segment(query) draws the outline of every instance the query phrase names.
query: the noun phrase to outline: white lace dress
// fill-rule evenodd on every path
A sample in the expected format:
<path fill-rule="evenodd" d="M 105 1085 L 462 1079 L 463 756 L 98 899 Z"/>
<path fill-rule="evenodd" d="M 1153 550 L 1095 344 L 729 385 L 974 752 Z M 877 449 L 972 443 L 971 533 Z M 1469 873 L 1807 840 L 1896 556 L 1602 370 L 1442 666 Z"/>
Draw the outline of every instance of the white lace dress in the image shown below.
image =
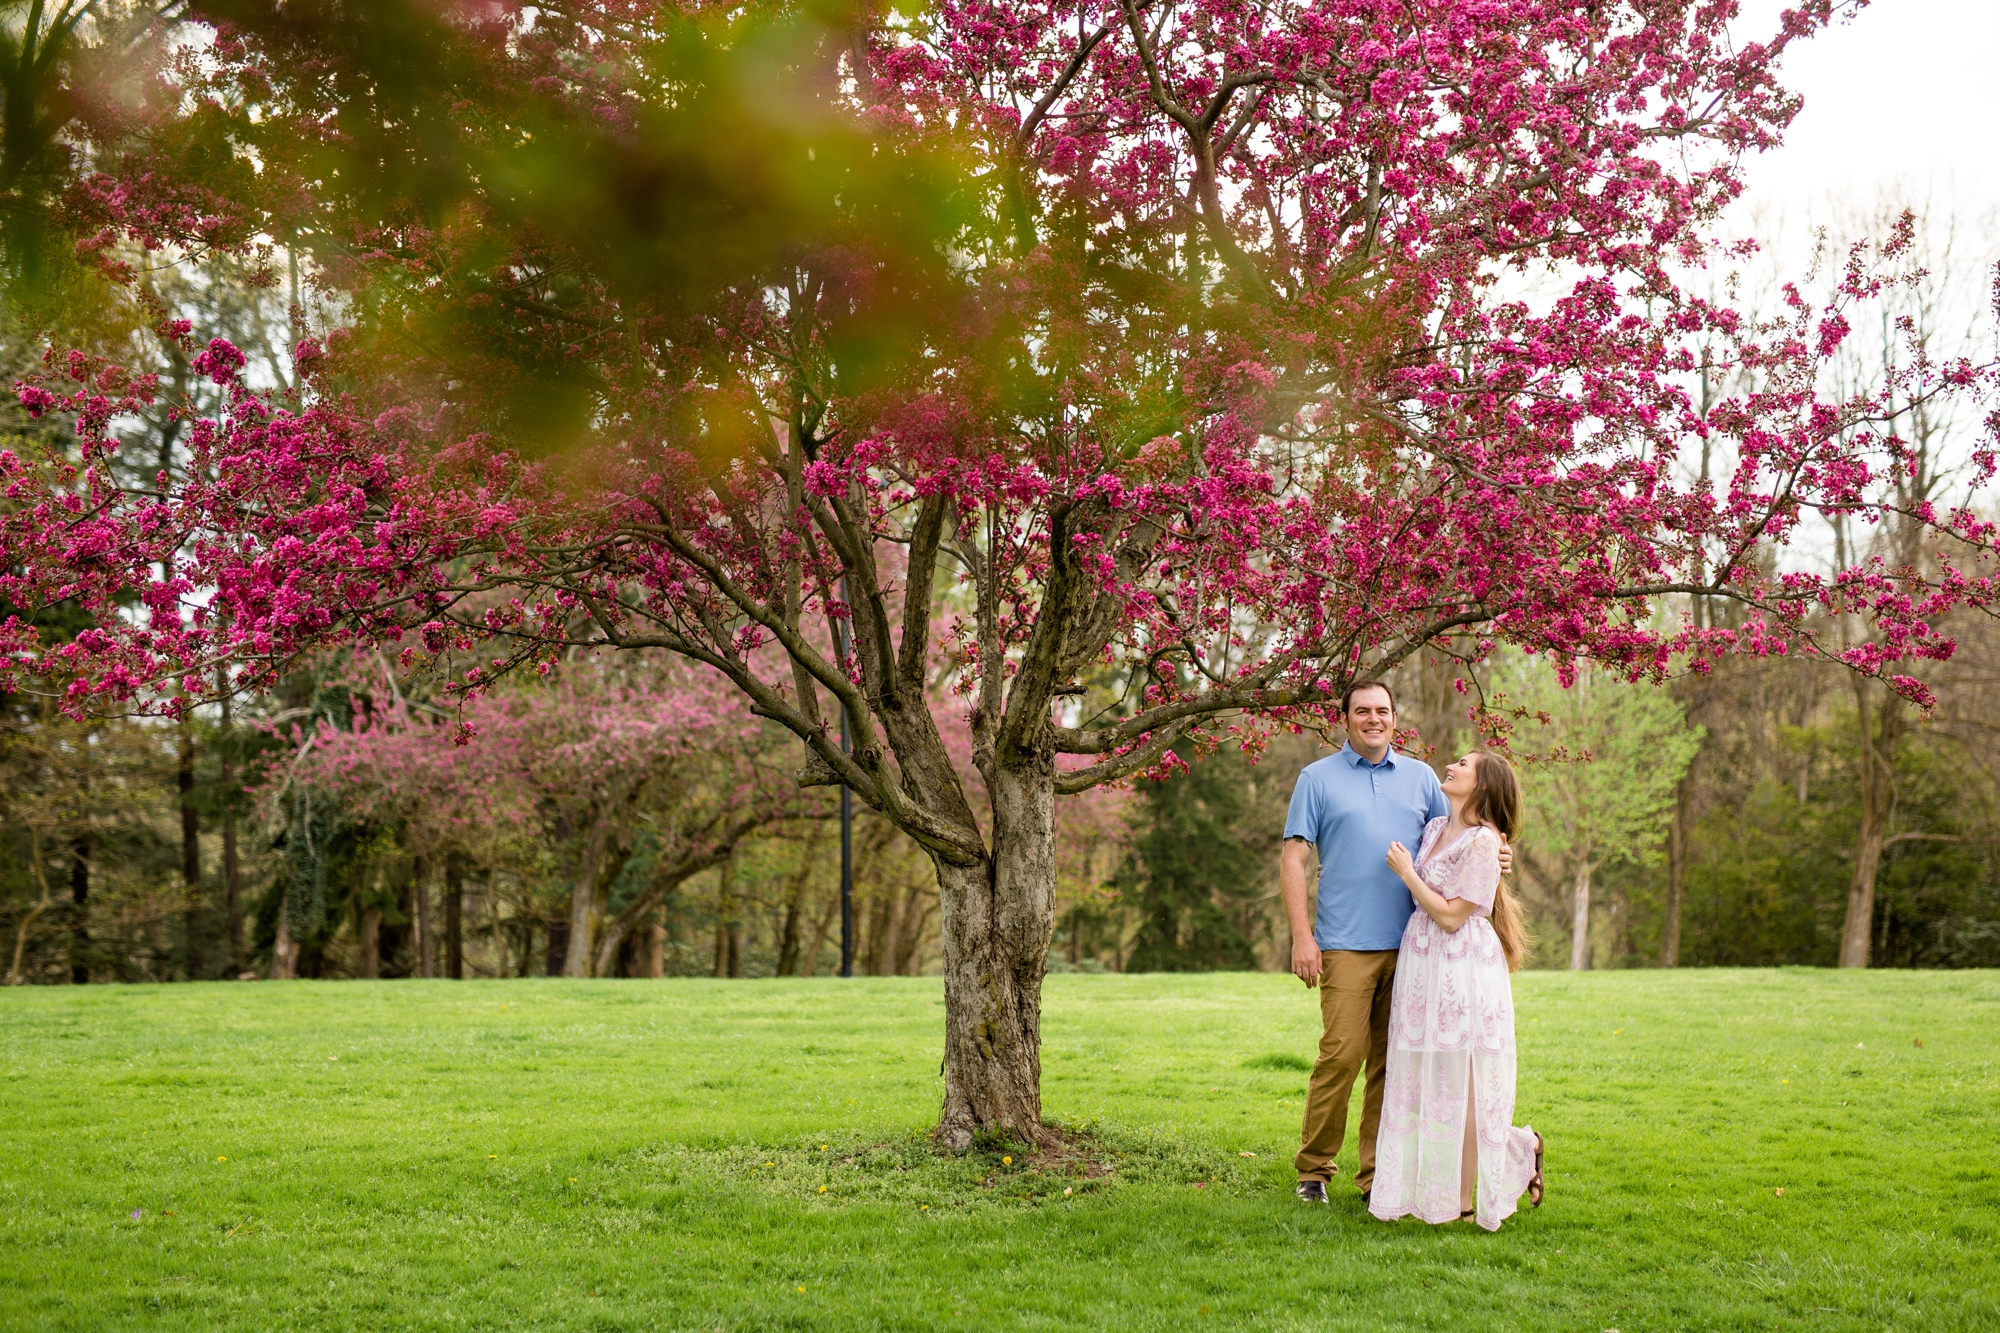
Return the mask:
<path fill-rule="evenodd" d="M 1511 1124 L 1515 1098 L 1516 1055 L 1510 981 L 1505 956 L 1489 920 L 1499 880 L 1499 834 L 1484 827 L 1458 833 L 1441 848 L 1448 820 L 1442 816 L 1428 822 L 1415 861 L 1418 875 L 1445 897 L 1475 902 L 1475 913 L 1455 932 L 1446 932 L 1419 908 L 1402 936 L 1393 986 L 1385 1091 L 1369 1210 L 1383 1221 L 1413 1215 L 1435 1224 L 1459 1217 L 1468 1102 L 1475 1108 L 1477 1168 L 1476 1223 L 1491 1231 L 1512 1214 L 1534 1171 L 1534 1132 Z"/>

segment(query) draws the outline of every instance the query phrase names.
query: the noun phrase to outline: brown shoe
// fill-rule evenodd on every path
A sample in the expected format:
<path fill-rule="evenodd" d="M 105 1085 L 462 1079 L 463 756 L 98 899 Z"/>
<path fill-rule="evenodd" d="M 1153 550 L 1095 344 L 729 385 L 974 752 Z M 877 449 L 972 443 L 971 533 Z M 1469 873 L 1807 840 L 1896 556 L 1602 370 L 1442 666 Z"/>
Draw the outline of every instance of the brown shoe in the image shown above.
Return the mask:
<path fill-rule="evenodd" d="M 1326 1204 L 1330 1202 L 1325 1183 L 1315 1179 L 1301 1180 L 1296 1187 L 1297 1197 L 1304 1202 Z"/>

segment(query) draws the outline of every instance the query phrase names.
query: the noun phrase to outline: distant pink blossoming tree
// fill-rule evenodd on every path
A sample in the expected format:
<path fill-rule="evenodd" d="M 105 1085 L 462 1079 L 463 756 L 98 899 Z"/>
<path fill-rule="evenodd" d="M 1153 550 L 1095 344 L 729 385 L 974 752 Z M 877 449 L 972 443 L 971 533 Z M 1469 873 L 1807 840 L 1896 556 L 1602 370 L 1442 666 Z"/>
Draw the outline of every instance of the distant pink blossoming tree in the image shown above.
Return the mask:
<path fill-rule="evenodd" d="M 800 790 L 778 763 L 768 726 L 750 715 L 739 693 L 713 672 L 685 663 L 583 659 L 564 661 L 546 680 L 475 695 L 451 715 L 413 707 L 398 695 L 358 715 L 351 731 L 321 723 L 282 774 L 286 782 L 339 793 L 350 807 L 402 820 L 426 847 L 464 845 L 468 828 L 518 828 L 556 850 L 569 893 L 564 976 L 610 976 L 625 943 L 677 886 L 732 857 L 745 838 L 784 819 L 825 817 L 828 803 Z M 653 869 L 637 892 L 613 912 L 609 891 L 639 847 L 642 824 L 655 840 Z"/>

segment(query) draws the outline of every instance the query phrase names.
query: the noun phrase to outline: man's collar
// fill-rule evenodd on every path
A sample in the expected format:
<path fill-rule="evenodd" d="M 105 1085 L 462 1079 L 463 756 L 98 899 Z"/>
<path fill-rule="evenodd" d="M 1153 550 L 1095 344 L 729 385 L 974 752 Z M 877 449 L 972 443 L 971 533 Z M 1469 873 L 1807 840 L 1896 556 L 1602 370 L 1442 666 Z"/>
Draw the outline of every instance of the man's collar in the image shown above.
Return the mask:
<path fill-rule="evenodd" d="M 1344 741 L 1341 752 L 1353 767 L 1373 767 L 1378 766 L 1371 763 L 1352 746 L 1351 742 Z M 1397 752 L 1392 745 L 1385 755 L 1380 766 L 1394 767 L 1397 759 Z"/>

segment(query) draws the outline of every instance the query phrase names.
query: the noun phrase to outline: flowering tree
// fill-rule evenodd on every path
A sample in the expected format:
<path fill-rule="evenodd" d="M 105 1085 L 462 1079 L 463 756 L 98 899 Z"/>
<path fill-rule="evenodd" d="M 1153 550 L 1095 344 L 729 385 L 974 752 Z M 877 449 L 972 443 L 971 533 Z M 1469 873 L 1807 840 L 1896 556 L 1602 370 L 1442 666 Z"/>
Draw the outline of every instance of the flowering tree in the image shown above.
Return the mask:
<path fill-rule="evenodd" d="M 706 44 L 679 40 L 710 15 L 632 3 L 480 10 L 456 29 L 425 116 L 373 104 L 399 83 L 339 78 L 349 39 L 251 15 L 181 65 L 183 100 L 258 152 L 263 173 L 232 207 L 264 210 L 264 233 L 307 237 L 358 313 L 353 331 L 299 348 L 315 393 L 273 403 L 236 384 L 229 412 L 190 431 L 190 482 L 157 500 L 113 492 L 94 462 L 132 385 L 82 357 L 24 391 L 29 406 L 78 416 L 81 458 L 3 461 L 23 508 L 8 520 L 15 600 L 71 596 L 98 607 L 145 568 L 146 623 L 114 620 L 62 650 L 79 704 L 225 657 L 250 676 L 329 638 L 395 639 L 471 688 L 579 642 L 673 653 L 706 665 L 805 745 L 804 784 L 844 783 L 927 850 L 940 881 L 946 996 L 944 1142 L 990 1130 L 1043 1138 L 1038 1059 L 1041 978 L 1052 924 L 1054 798 L 1172 766 L 1175 744 L 1254 743 L 1260 727 L 1331 718 L 1343 685 L 1428 650 L 1478 660 L 1500 640 L 1645 676 L 1725 651 L 1786 651 L 1815 610 L 1868 604 L 1880 636 L 1844 659 L 1921 697 L 1898 663 L 1949 653 L 1937 615 L 1992 598 L 1991 532 L 1966 508 L 1921 517 L 1958 541 L 1959 563 L 1776 575 L 1769 553 L 1820 511 L 1879 514 L 1900 455 L 1880 390 L 1829 398 L 1819 370 L 1885 277 L 1856 263 L 1830 301 L 1759 323 L 1681 289 L 1675 273 L 1711 258 L 1704 229 L 1738 189 L 1737 158 L 1773 144 L 1796 105 L 1774 81 L 1779 54 L 1832 15 L 1825 0 L 1788 14 L 1771 44 L 1730 45 L 1730 4 L 1318 0 L 1314 3 L 947 3 L 912 21 L 820 12 L 765 29 L 718 13 Z M 453 144 L 450 201 L 333 183 L 312 157 L 352 131 L 397 187 L 413 152 Z M 697 263 L 638 244 L 664 179 L 689 190 L 684 216 L 741 224 Z M 945 641 L 987 806 L 977 813 L 926 687 Z M 1989 369 L 1919 360 L 1897 370 L 1897 401 L 1988 391 Z M 1743 634 L 1663 620 L 1659 599 L 1694 591 L 1753 609 Z M 1700 437 L 1735 459 L 1726 485 L 1684 482 L 1678 450 Z M 1696 401 L 1696 342 L 1753 386 L 1733 399 Z M 1504 279 L 1533 270 L 1562 288 L 1541 306 L 1508 295 Z M 585 165 L 544 189 L 527 167 L 566 153 Z M 241 357 L 215 344 L 200 365 L 232 385 Z M 97 192 L 134 228 L 145 220 L 111 182 Z"/>
<path fill-rule="evenodd" d="M 468 830 L 513 824 L 530 828 L 558 850 L 569 880 L 569 917 L 564 976 L 609 975 L 627 938 L 677 886 L 728 859 L 746 836 L 780 819 L 825 813 L 822 802 L 809 802 L 772 766 L 769 740 L 726 683 L 700 668 L 584 661 L 564 663 L 547 683 L 479 695 L 460 710 L 471 739 L 454 745 L 454 728 L 414 710 L 399 696 L 346 732 L 323 723 L 285 775 L 293 783 L 341 792 L 356 808 L 384 813 L 409 824 L 422 845 L 444 848 L 464 843 Z M 608 891 L 637 850 L 640 825 L 649 824 L 659 843 L 653 871 L 641 891 L 611 915 Z"/>

